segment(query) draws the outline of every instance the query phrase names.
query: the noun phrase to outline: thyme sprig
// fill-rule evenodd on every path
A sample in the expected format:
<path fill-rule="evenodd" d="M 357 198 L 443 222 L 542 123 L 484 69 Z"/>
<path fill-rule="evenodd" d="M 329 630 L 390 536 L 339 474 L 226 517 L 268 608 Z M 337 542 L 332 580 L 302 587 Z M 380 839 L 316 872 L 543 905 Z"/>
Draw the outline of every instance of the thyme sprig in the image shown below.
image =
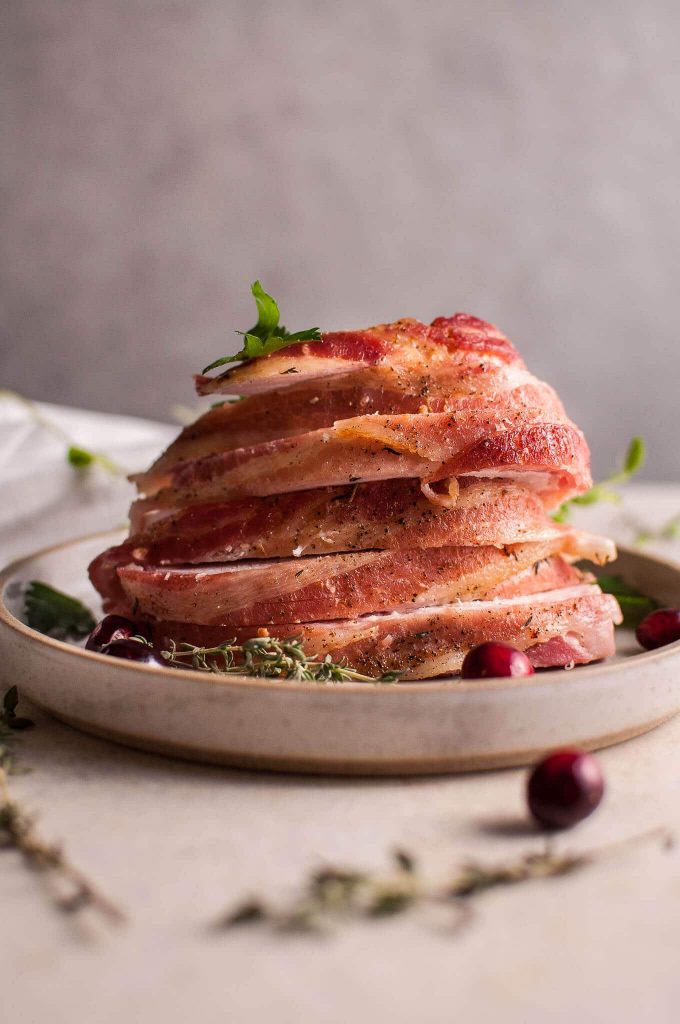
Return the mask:
<path fill-rule="evenodd" d="M 258 317 L 256 324 L 246 332 L 238 331 L 234 332 L 243 337 L 243 348 L 234 355 L 218 358 L 203 369 L 204 374 L 217 367 L 231 362 L 248 360 L 273 353 L 292 344 L 309 340 L 320 340 L 321 336 L 319 329 L 313 328 L 291 333 L 283 326 L 279 324 L 280 314 L 278 306 L 274 299 L 266 293 L 258 279 L 251 286 L 251 292 L 256 302 Z"/>
<path fill-rule="evenodd" d="M 236 674 L 293 681 L 336 682 L 356 681 L 361 682 L 395 683 L 401 677 L 399 672 L 390 672 L 374 677 L 360 673 L 344 662 L 334 662 L 329 654 L 321 658 L 306 653 L 299 636 L 282 639 L 266 636 L 257 636 L 238 643 L 233 639 L 214 646 L 199 646 L 167 640 L 168 647 L 159 653 L 169 666 L 179 667 L 220 674 Z M 31 627 L 45 634 L 61 639 L 86 636 L 95 627 L 95 620 L 88 608 L 80 601 L 40 581 L 35 580 L 27 584 L 24 594 L 24 619 Z M 154 646 L 145 636 L 137 635 L 130 639 L 150 647 Z"/>
<path fill-rule="evenodd" d="M 26 397 L 9 389 L 0 389 L 0 397 L 5 396 L 17 401 L 27 410 L 33 421 L 58 438 L 64 443 L 66 461 L 74 468 L 80 470 L 96 465 L 113 475 L 118 475 L 124 473 L 122 469 L 115 461 L 105 454 L 93 451 L 78 444 L 55 422 L 43 414 L 38 405 Z"/>
<path fill-rule="evenodd" d="M 10 793 L 9 780 L 13 757 L 12 743 L 14 730 L 28 728 L 34 724 L 30 719 L 17 716 L 18 692 L 14 685 L 5 693 L 0 718 L 0 849 L 16 851 L 30 869 L 40 873 L 50 885 L 55 906 L 62 912 L 74 914 L 88 907 L 110 922 L 118 924 L 126 920 L 123 911 L 107 897 L 77 868 L 70 862 L 59 844 L 46 842 L 38 833 L 33 819 Z"/>
<path fill-rule="evenodd" d="M 120 924 L 126 919 L 123 911 L 99 890 L 94 885 L 83 873 L 70 862 L 59 844 L 46 842 L 38 833 L 33 819 L 9 793 L 6 769 L 0 766 L 0 844 L 19 853 L 28 867 L 43 874 L 55 889 L 54 902 L 59 910 L 72 914 L 89 907 L 114 924 Z"/>
<path fill-rule="evenodd" d="M 614 472 L 602 482 L 596 484 L 583 494 L 574 497 L 563 503 L 553 515 L 553 519 L 558 522 L 567 522 L 574 506 L 585 506 L 604 501 L 619 504 L 622 500 L 621 495 L 614 489 L 628 482 L 632 476 L 640 470 L 644 464 L 646 456 L 645 442 L 639 437 L 634 437 L 631 441 L 623 460 L 622 468 Z"/>
<path fill-rule="evenodd" d="M 346 920 L 357 920 L 391 916 L 425 905 L 436 905 L 455 909 L 465 921 L 471 916 L 471 901 L 490 889 L 563 876 L 579 871 L 603 857 L 645 841 L 658 840 L 668 849 L 673 843 L 673 836 L 666 829 L 658 828 L 602 847 L 578 853 L 556 852 L 549 843 L 541 850 L 528 852 L 511 861 L 495 864 L 468 862 L 455 869 L 449 878 L 437 885 L 429 884 L 421 877 L 415 856 L 403 850 L 394 851 L 392 868 L 384 873 L 371 873 L 330 866 L 313 871 L 304 882 L 298 895 L 286 904 L 273 904 L 259 897 L 250 897 L 219 916 L 213 925 L 221 930 L 249 924 L 265 924 L 278 931 L 312 932 Z"/>
<path fill-rule="evenodd" d="M 285 679 L 291 681 L 339 682 L 352 681 L 391 683 L 398 680 L 399 674 L 391 671 L 376 678 L 363 674 L 342 663 L 335 663 L 328 654 L 322 660 L 306 653 L 300 639 L 293 637 L 281 640 L 270 637 L 254 637 L 239 644 L 234 641 L 228 641 L 212 647 L 202 647 L 169 640 L 169 648 L 161 652 L 163 658 L 171 665 L 222 674 L 243 674 L 256 677 Z"/>

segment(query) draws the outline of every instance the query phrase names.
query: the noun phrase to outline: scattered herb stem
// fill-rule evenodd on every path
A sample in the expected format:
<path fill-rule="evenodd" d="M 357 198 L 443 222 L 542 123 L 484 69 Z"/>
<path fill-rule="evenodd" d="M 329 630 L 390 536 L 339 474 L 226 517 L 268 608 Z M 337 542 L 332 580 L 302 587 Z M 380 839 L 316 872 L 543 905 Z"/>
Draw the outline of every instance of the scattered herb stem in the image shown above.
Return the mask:
<path fill-rule="evenodd" d="M 43 414 L 38 405 L 23 395 L 8 389 L 0 389 L 0 396 L 9 397 L 21 404 L 29 413 L 33 421 L 63 442 L 66 450 L 66 461 L 76 469 L 84 469 L 96 464 L 113 475 L 117 475 L 123 472 L 122 468 L 109 457 L 101 453 L 94 452 L 78 444 L 56 423 Z"/>
<path fill-rule="evenodd" d="M 58 892 L 55 898 L 55 904 L 62 912 L 75 913 L 89 906 L 112 923 L 119 924 L 125 920 L 125 915 L 121 909 L 95 887 L 93 883 L 77 868 L 72 865 L 59 845 L 46 843 L 37 832 L 33 820 L 10 795 L 6 769 L 0 765 L 0 842 L 4 847 L 16 850 L 29 868 L 50 876 L 50 880 L 68 889 L 65 893 Z"/>
<path fill-rule="evenodd" d="M 18 692 L 15 686 L 5 693 L 0 721 L 0 849 L 17 851 L 29 868 L 42 874 L 52 887 L 55 906 L 62 912 L 73 914 L 89 907 L 113 924 L 120 924 L 126 919 L 123 911 L 106 896 L 76 867 L 69 861 L 60 845 L 47 843 L 37 832 L 33 819 L 11 795 L 8 778 L 12 764 L 12 730 L 26 728 L 34 724 L 29 719 L 17 717 Z"/>
<path fill-rule="evenodd" d="M 490 889 L 567 875 L 583 869 L 598 860 L 644 842 L 658 840 L 667 848 L 673 844 L 673 836 L 666 829 L 658 828 L 594 849 L 579 853 L 557 853 L 548 845 L 542 850 L 527 853 L 512 861 L 498 864 L 468 863 L 455 870 L 449 879 L 437 886 L 429 885 L 420 878 L 415 857 L 403 850 L 395 851 L 393 870 L 383 874 L 372 874 L 350 869 L 327 867 L 314 871 L 306 880 L 298 896 L 288 903 L 274 905 L 259 897 L 250 897 L 218 917 L 214 924 L 220 930 L 248 924 L 265 924 L 279 931 L 311 932 L 348 919 L 363 919 L 390 916 L 427 904 L 449 906 L 462 913 L 465 920 L 469 919 L 473 899 Z"/>

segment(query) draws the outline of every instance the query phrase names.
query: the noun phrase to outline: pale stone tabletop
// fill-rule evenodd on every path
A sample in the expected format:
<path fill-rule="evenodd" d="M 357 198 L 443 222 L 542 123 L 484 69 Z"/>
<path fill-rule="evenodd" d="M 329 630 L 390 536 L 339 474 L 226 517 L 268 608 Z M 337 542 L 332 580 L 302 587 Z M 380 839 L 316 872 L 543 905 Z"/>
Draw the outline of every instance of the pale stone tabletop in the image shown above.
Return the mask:
<path fill-rule="evenodd" d="M 680 1010 L 680 852 L 652 844 L 618 853 L 571 877 L 498 891 L 481 898 L 470 926 L 455 936 L 419 916 L 349 926 L 326 937 L 290 937 L 256 929 L 216 936 L 207 926 L 218 911 L 251 891 L 280 893 L 297 884 L 307 869 L 327 861 L 378 869 L 396 844 L 414 851 L 427 875 L 438 878 L 447 868 L 472 857 L 496 861 L 539 847 L 540 839 L 524 825 L 523 770 L 430 779 L 332 780 L 224 770 L 146 755 L 82 735 L 35 712 L 37 727 L 20 738 L 20 763 L 29 770 L 12 778 L 13 792 L 36 813 L 44 837 L 63 840 L 72 859 L 129 912 L 128 925 L 87 939 L 49 905 L 38 879 L 22 867 L 14 853 L 2 853 L 0 879 L 0 1020 L 22 1024 L 96 1024 L 275 1021 L 279 1024 L 472 1021 L 511 1024 L 677 1021 Z M 10 402 L 0 403 L 0 559 L 4 561 L 53 542 L 122 523 L 130 496 L 127 484 L 98 471 L 78 476 L 63 460 L 63 442 L 36 427 Z M 604 844 L 662 824 L 680 832 L 680 717 L 649 735 L 599 754 L 609 786 L 602 808 L 590 819 L 558 840 L 558 848 L 579 850 Z M 130 469 L 143 465 L 173 432 L 166 426 L 48 408 L 75 441 L 108 452 Z M 657 526 L 680 511 L 680 485 L 631 485 L 624 506 L 581 510 L 580 520 L 630 540 L 632 519 Z M 680 544 L 649 545 L 680 560 Z"/>

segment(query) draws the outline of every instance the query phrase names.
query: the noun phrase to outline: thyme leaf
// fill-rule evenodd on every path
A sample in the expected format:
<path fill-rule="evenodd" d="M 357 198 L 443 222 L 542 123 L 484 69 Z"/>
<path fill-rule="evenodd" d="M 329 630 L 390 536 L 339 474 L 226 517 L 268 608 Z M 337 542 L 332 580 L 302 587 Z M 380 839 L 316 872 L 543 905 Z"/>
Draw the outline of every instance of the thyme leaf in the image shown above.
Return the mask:
<path fill-rule="evenodd" d="M 319 329 L 313 328 L 291 333 L 284 326 L 279 324 L 280 314 L 278 306 L 274 299 L 264 291 L 259 279 L 250 286 L 257 307 L 258 319 L 255 325 L 246 332 L 236 331 L 243 339 L 242 349 L 234 355 L 218 358 L 203 369 L 204 374 L 226 363 L 245 361 L 275 352 L 289 345 L 308 340 L 320 340 L 321 336 Z"/>
<path fill-rule="evenodd" d="M 594 485 L 584 494 L 575 496 L 562 504 L 551 518 L 557 522 L 566 522 L 569 518 L 573 506 L 585 506 L 601 502 L 620 503 L 622 499 L 616 488 L 628 482 L 632 476 L 640 470 L 644 464 L 646 456 L 646 450 L 644 442 L 641 437 L 634 437 L 631 441 L 624 457 L 622 468 L 613 473 L 603 481 Z"/>
<path fill-rule="evenodd" d="M 69 637 L 83 637 L 90 633 L 95 625 L 95 619 L 82 602 L 42 582 L 34 580 L 27 585 L 24 596 L 24 613 L 27 624 L 40 632 L 58 639 L 65 639 Z"/>

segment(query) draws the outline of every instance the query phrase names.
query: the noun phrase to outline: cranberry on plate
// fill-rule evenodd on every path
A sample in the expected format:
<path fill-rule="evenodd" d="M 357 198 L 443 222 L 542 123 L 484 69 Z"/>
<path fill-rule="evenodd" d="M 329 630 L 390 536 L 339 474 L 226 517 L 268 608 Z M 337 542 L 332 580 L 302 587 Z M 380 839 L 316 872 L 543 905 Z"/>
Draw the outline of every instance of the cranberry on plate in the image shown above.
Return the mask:
<path fill-rule="evenodd" d="M 636 630 L 636 636 L 638 641 L 643 648 L 650 650 L 658 648 L 680 640 L 680 609 L 672 608 L 662 608 L 654 611 L 645 617 Z"/>
<path fill-rule="evenodd" d="M 508 677 L 525 677 L 534 674 L 534 669 L 528 658 L 524 653 L 508 644 L 499 642 L 485 642 L 471 649 L 466 655 L 462 665 L 461 672 L 462 678 L 467 679 L 497 678 Z"/>
<path fill-rule="evenodd" d="M 154 648 L 143 642 L 129 638 L 122 638 L 113 640 L 102 648 L 101 653 L 106 655 L 143 664 L 167 667 L 167 663 Z"/>
<path fill-rule="evenodd" d="M 102 652 L 102 648 L 113 641 L 130 638 L 135 635 L 146 636 L 145 627 L 142 625 L 122 616 L 112 614 L 104 617 L 94 628 L 88 637 L 85 646 L 87 650 Z"/>
<path fill-rule="evenodd" d="M 569 827 L 584 819 L 600 804 L 604 790 L 604 780 L 598 761 L 592 754 L 576 749 L 564 749 L 552 753 L 536 765 L 529 776 L 527 791 L 528 806 L 533 816 L 543 827 L 552 829 Z"/>

